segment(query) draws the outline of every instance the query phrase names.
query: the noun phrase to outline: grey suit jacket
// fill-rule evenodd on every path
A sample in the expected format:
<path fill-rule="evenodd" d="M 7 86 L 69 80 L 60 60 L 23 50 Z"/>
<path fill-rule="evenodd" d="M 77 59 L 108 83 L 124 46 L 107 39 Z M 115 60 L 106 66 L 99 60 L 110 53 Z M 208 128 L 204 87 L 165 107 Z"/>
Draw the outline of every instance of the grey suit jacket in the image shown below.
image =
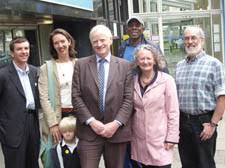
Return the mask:
<path fill-rule="evenodd" d="M 1 143 L 8 145 L 12 147 L 17 147 L 19 146 L 21 142 L 22 136 L 24 136 L 24 127 L 26 118 L 25 117 L 25 113 L 27 113 L 26 108 L 26 99 L 24 91 L 18 75 L 13 63 L 10 63 L 10 64 L 0 69 L 0 139 Z M 29 70 L 30 68 L 29 74 L 28 74 L 35 101 L 36 113 L 35 115 L 38 123 L 38 112 L 37 108 L 39 107 L 39 104 L 37 88 L 37 68 L 33 66 L 29 65 Z"/>
<path fill-rule="evenodd" d="M 90 117 L 94 117 L 98 120 L 102 121 L 103 123 L 107 123 L 116 120 L 120 121 L 123 125 L 117 131 L 113 136 L 114 137 L 107 139 L 111 142 L 119 143 L 120 142 L 126 142 L 130 140 L 131 133 L 130 126 L 130 117 L 132 113 L 133 103 L 133 79 L 132 74 L 131 67 L 129 63 L 123 59 L 113 56 L 111 58 L 109 69 L 109 73 L 105 101 L 105 111 L 103 114 L 99 112 L 98 103 L 98 84 L 97 69 L 96 56 L 93 55 L 88 57 L 82 58 L 77 61 L 75 65 L 73 78 L 72 91 L 72 101 L 73 105 L 76 109 L 76 112 L 78 120 L 77 122 L 78 136 L 81 139 L 91 141 L 95 139 L 98 135 L 94 133 L 90 126 L 86 125 L 85 123 Z"/>

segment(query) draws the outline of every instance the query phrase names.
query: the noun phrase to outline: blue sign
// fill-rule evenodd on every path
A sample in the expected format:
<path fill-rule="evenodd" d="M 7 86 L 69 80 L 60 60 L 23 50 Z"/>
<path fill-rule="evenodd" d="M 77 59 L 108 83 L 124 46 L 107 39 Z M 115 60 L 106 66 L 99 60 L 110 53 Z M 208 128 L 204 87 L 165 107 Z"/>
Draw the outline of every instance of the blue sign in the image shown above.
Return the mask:
<path fill-rule="evenodd" d="M 43 1 L 53 3 L 63 5 L 77 8 L 86 10 L 90 10 L 93 11 L 93 0 L 40 0 Z"/>

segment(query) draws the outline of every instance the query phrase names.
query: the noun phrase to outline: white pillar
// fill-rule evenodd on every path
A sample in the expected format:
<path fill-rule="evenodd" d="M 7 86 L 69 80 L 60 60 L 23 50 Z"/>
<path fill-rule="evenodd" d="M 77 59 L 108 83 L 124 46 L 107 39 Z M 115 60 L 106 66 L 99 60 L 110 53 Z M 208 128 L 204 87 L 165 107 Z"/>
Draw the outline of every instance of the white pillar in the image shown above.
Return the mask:
<path fill-rule="evenodd" d="M 128 0 L 128 17 L 130 17 L 133 13 L 133 1 L 132 0 Z"/>
<path fill-rule="evenodd" d="M 158 23 L 159 35 L 159 44 L 162 51 L 164 54 L 164 44 L 163 40 L 164 42 L 163 37 L 163 28 L 162 17 L 161 15 L 158 19 Z M 162 0 L 157 0 L 157 5 L 158 11 L 156 12 L 162 12 Z"/>

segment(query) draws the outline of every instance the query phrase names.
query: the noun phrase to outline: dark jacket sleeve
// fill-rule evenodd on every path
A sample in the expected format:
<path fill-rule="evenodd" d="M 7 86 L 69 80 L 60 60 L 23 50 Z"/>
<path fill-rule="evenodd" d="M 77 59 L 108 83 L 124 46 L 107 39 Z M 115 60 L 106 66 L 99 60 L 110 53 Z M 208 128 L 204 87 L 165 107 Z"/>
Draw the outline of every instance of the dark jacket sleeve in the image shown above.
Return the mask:
<path fill-rule="evenodd" d="M 60 166 L 59 159 L 58 159 L 56 147 L 57 145 L 55 147 L 51 148 L 50 152 L 51 154 L 51 158 L 53 166 L 53 168 L 60 168 Z"/>

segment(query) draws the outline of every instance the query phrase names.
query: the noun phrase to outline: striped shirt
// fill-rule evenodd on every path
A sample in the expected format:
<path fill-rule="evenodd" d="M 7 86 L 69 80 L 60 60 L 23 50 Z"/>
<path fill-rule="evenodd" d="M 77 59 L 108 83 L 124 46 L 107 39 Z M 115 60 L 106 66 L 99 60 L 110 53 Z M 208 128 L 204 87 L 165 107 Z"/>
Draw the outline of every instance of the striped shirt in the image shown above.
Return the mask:
<path fill-rule="evenodd" d="M 193 59 L 189 60 L 187 58 L 179 62 L 176 67 L 176 71 L 175 78 L 177 86 L 180 110 L 182 112 L 194 115 L 203 114 L 207 111 L 212 111 L 215 109 L 217 97 L 221 95 L 225 95 L 225 74 L 224 65 L 220 61 L 213 57 L 208 55 L 204 52 L 202 52 Z"/>

